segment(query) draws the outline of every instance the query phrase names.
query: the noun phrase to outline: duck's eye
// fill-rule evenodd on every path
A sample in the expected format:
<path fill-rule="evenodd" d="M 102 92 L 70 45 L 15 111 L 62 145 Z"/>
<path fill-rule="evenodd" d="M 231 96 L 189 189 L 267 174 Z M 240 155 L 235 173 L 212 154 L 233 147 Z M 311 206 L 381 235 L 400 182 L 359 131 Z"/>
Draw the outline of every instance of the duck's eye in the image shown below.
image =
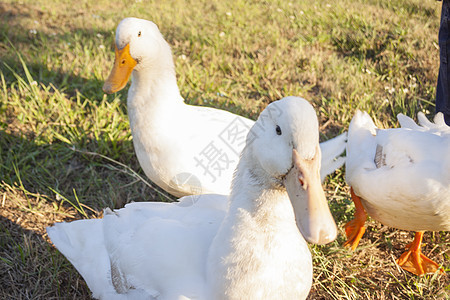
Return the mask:
<path fill-rule="evenodd" d="M 142 36 L 141 35 L 141 31 L 138 32 L 138 37 Z"/>
<path fill-rule="evenodd" d="M 279 125 L 276 126 L 276 131 L 277 135 L 281 135 L 282 133 L 281 129 Z"/>

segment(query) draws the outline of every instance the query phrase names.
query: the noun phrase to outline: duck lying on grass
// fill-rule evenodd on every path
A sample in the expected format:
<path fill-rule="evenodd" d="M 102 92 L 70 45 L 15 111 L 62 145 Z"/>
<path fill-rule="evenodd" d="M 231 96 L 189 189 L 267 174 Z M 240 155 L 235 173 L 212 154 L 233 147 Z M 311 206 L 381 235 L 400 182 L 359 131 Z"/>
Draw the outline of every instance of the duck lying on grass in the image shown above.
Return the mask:
<path fill-rule="evenodd" d="M 242 117 L 220 109 L 187 105 L 181 96 L 177 84 L 174 65 L 170 47 L 153 22 L 134 18 L 126 18 L 120 22 L 116 30 L 114 66 L 102 89 L 107 93 L 114 93 L 124 88 L 132 74 L 132 80 L 127 99 L 128 112 L 135 151 L 140 164 L 147 176 L 157 185 L 177 197 L 194 194 L 209 193 L 229 194 L 232 176 L 238 162 L 240 154 L 245 144 L 245 138 L 254 121 Z M 321 144 L 322 164 L 321 174 L 322 178 L 344 164 L 344 157 L 339 157 L 345 149 L 346 133 Z M 281 112 L 273 110 L 271 114 L 280 114 Z"/>
<path fill-rule="evenodd" d="M 348 135 L 346 171 L 346 180 L 351 189 L 352 197 L 356 208 L 354 220 L 346 224 L 345 228 L 348 240 L 345 244 L 355 250 L 365 230 L 364 223 L 367 217 L 366 212 L 374 219 L 388 226 L 404 230 L 416 231 L 414 241 L 407 246 L 408 250 L 396 261 L 402 268 L 417 275 L 439 270 L 439 265 L 421 253 L 421 243 L 424 231 L 437 231 L 450 230 L 450 127 L 444 124 L 443 114 L 436 115 L 435 123 L 430 123 L 422 113 L 418 115 L 420 127 L 410 118 L 403 115 L 397 116 L 402 128 L 381 130 L 377 129 L 369 115 L 358 111 L 351 122 Z"/>
<path fill-rule="evenodd" d="M 85 279 L 95 298 L 111 299 L 304 299 L 308 295 L 312 282 L 312 259 L 304 238 L 312 243 L 323 244 L 334 240 L 337 233 L 336 226 L 329 210 L 321 184 L 320 173 L 321 151 L 319 145 L 318 122 L 314 109 L 305 99 L 288 97 L 271 104 L 263 111 L 247 137 L 246 144 L 235 173 L 230 196 L 214 195 L 188 196 L 175 203 L 140 202 L 127 204 L 125 208 L 114 211 L 106 209 L 103 219 L 82 220 L 69 223 L 59 223 L 46 229 L 53 243 L 70 261 Z M 272 108 L 282 112 L 281 116 L 270 114 Z"/>

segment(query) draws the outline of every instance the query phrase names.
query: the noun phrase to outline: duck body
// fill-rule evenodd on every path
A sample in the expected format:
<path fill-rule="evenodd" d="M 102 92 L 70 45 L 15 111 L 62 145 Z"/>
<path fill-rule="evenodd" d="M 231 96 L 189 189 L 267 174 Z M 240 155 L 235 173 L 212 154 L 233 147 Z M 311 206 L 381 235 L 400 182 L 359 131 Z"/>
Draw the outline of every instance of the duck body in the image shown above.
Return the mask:
<path fill-rule="evenodd" d="M 103 219 L 83 220 L 67 223 L 59 223 L 47 230 L 52 241 L 77 269 L 86 281 L 95 299 L 177 299 L 179 294 L 191 299 L 206 299 L 205 288 L 204 258 L 207 256 L 209 247 L 225 213 L 227 200 L 225 196 L 213 195 L 181 198 L 179 203 L 156 203 L 140 202 L 127 204 L 125 208 L 115 211 L 105 210 Z"/>
<path fill-rule="evenodd" d="M 441 231 L 450 229 L 450 156 L 450 131 L 448 127 L 441 124 L 440 115 L 436 117 L 434 124 L 425 119 L 425 115 L 419 114 L 422 126 L 418 125 L 411 119 L 403 115 L 397 116 L 403 128 L 387 129 L 378 129 L 368 114 L 358 111 L 350 124 L 347 147 L 346 178 L 347 182 L 352 189 L 352 196 L 356 206 L 355 219 L 346 224 L 346 232 L 349 240 L 345 243 L 355 249 L 364 231 L 364 225 L 366 214 L 385 225 L 399 229 L 419 232 L 428 231 Z M 414 267 L 407 270 L 419 275 L 427 272 L 427 266 L 420 267 L 421 262 L 413 263 Z M 417 242 L 417 253 L 420 253 L 421 232 Z M 429 270 L 437 270 L 433 267 Z"/>
<path fill-rule="evenodd" d="M 384 129 L 377 129 L 368 115 L 358 112 L 349 130 L 348 153 L 346 166 L 347 182 L 354 190 L 355 194 L 361 197 L 362 204 L 370 216 L 376 220 L 388 226 L 404 230 L 421 231 L 426 230 L 437 231 L 450 229 L 450 160 L 447 155 L 450 151 L 450 135 L 445 137 L 426 131 L 421 131 L 408 128 Z"/>
<path fill-rule="evenodd" d="M 147 176 L 161 188 L 178 197 L 194 194 L 208 193 L 229 194 L 233 174 L 250 128 L 254 125 L 254 121 L 219 109 L 187 105 L 181 96 L 177 85 L 174 65 L 170 47 L 166 42 L 155 24 L 150 21 L 133 18 L 126 18 L 118 25 L 116 33 L 116 57 L 114 67 L 103 88 L 105 92 L 112 93 L 124 88 L 130 75 L 132 79 L 128 94 L 127 103 L 131 129 L 135 151 L 141 166 Z M 345 150 L 346 134 L 322 143 L 322 178 L 344 164 L 344 158 L 339 156 Z M 272 115 L 281 113 L 273 106 Z"/>
<path fill-rule="evenodd" d="M 53 243 L 71 262 L 85 279 L 95 298 L 106 299 L 256 299 L 269 297 L 276 299 L 305 299 L 309 292 L 312 281 L 312 266 L 311 255 L 305 240 L 321 244 L 332 241 L 336 237 L 337 229 L 328 207 L 320 181 L 320 154 L 317 119 L 311 106 L 303 99 L 289 97 L 278 102 L 286 113 L 284 119 L 276 118 L 252 128 L 259 134 L 257 139 L 247 137 L 246 145 L 236 171 L 230 196 L 216 195 L 185 196 L 175 203 L 131 203 L 116 211 L 106 209 L 103 219 L 75 221 L 71 223 L 60 223 L 46 230 Z"/>
<path fill-rule="evenodd" d="M 161 105 L 146 105 L 146 97 L 137 97 L 130 88 L 128 100 L 128 111 L 134 146 L 137 157 L 146 175 L 159 186 L 173 195 L 180 197 L 185 195 L 206 193 L 229 194 L 231 183 L 225 179 L 231 179 L 239 158 L 239 152 L 243 146 L 237 143 L 245 144 L 245 138 L 249 128 L 253 125 L 253 121 L 237 116 L 228 112 L 206 107 L 199 107 L 188 105 L 181 101 L 170 105 L 163 99 Z M 228 136 L 228 130 L 238 130 L 232 139 L 239 139 L 227 144 Z"/>

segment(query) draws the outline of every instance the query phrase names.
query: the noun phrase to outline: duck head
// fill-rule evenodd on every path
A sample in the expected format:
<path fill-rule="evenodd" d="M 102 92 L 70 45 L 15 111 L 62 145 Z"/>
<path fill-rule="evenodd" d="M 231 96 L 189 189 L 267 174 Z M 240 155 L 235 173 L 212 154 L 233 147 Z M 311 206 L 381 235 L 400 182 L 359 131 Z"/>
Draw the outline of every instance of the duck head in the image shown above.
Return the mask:
<path fill-rule="evenodd" d="M 258 161 L 259 168 L 262 172 L 257 177 L 263 176 L 265 182 L 285 187 L 293 207 L 298 227 L 305 239 L 309 242 L 317 244 L 325 244 L 335 240 L 337 233 L 337 228 L 329 209 L 321 183 L 320 173 L 321 151 L 319 145 L 319 131 L 317 117 L 315 111 L 307 100 L 296 97 L 287 97 L 272 103 L 263 111 L 247 137 L 247 143 L 254 159 Z"/>
<path fill-rule="evenodd" d="M 125 87 L 133 71 L 138 71 L 150 66 L 154 65 L 157 60 L 165 59 L 164 55 L 168 56 L 171 66 L 168 66 L 168 70 L 174 69 L 171 54 L 170 47 L 164 39 L 156 24 L 150 21 L 136 18 L 125 18 L 119 24 L 116 30 L 115 45 L 115 59 L 113 67 L 110 74 L 104 84 L 103 91 L 110 94 L 117 92 Z"/>

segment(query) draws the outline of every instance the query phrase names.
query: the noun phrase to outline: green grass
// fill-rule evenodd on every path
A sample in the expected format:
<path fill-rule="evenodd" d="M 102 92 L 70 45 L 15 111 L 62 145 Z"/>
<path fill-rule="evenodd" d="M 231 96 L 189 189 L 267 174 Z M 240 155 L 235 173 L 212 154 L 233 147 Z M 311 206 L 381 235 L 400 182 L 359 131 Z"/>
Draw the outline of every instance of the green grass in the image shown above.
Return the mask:
<path fill-rule="evenodd" d="M 323 141 L 345 131 L 356 109 L 367 110 L 381 128 L 397 126 L 396 115 L 402 113 L 414 117 L 418 111 L 433 115 L 439 53 L 437 39 L 441 3 L 430 0 L 406 0 L 380 1 L 346 0 L 333 2 L 309 1 L 189 1 L 113 1 L 100 0 L 10 1 L 0 2 L 0 206 L 0 298 L 28 299 L 85 298 L 89 295 L 86 285 L 67 261 L 48 244 L 43 228 L 56 221 L 93 217 L 104 207 L 120 207 L 131 201 L 168 201 L 173 198 L 136 176 L 145 178 L 134 154 L 126 109 L 126 90 L 113 95 L 104 96 L 101 87 L 112 65 L 114 30 L 121 19 L 130 15 L 155 21 L 172 47 L 180 91 L 188 103 L 218 107 L 255 119 L 267 104 L 287 95 L 297 95 L 309 99 L 318 111 Z M 371 221 L 360 248 L 354 253 L 342 248 L 342 232 L 337 241 L 327 246 L 312 246 L 315 268 L 315 281 L 311 295 L 312 299 L 442 299 L 450 295 L 450 281 L 447 275 L 429 275 L 419 278 L 400 271 L 393 263 L 413 234 L 390 229 Z M 353 210 L 342 170 L 328 178 L 325 185 L 333 213 L 340 228 L 351 217 Z M 450 270 L 449 233 L 426 233 L 424 252 Z"/>

